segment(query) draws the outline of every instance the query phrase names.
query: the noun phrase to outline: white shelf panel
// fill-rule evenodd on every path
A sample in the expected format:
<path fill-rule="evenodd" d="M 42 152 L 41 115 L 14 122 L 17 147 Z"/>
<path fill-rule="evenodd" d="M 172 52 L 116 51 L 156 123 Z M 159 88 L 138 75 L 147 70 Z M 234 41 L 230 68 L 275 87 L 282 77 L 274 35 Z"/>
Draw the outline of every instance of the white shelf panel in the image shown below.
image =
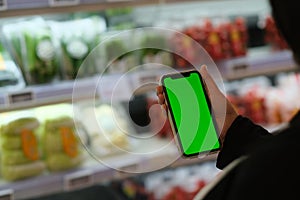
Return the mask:
<path fill-rule="evenodd" d="M 63 81 L 63 82 L 41 85 L 31 86 L 15 91 L 0 94 L 0 112 L 15 110 L 25 108 L 35 107 L 37 106 L 58 103 L 67 101 L 72 103 L 74 82 L 72 81 Z M 95 87 L 96 82 L 94 77 L 90 77 L 85 79 L 77 80 L 76 87 L 76 91 L 78 95 L 74 96 L 74 100 L 84 99 L 89 98 L 93 98 L 90 93 L 90 89 Z"/>
<path fill-rule="evenodd" d="M 248 56 L 240 58 L 237 58 L 217 63 L 221 73 L 225 80 L 232 80 L 261 75 L 272 75 L 280 72 L 293 71 L 297 71 L 297 66 L 293 59 L 292 54 L 289 50 L 280 51 L 276 52 L 272 52 L 267 49 L 255 49 L 249 51 Z"/>
<path fill-rule="evenodd" d="M 136 6 L 156 4 L 160 1 L 158 0 L 76 0 L 72 1 L 68 0 L 42 0 L 38 1 L 32 0 L 20 0 L 10 1 L 8 0 L 7 7 L 6 5 L 5 9 L 0 10 L 0 18 L 9 17 L 23 16 L 34 15 L 39 15 L 61 13 L 66 13 L 88 11 L 100 11 L 106 9 L 120 7 Z"/>

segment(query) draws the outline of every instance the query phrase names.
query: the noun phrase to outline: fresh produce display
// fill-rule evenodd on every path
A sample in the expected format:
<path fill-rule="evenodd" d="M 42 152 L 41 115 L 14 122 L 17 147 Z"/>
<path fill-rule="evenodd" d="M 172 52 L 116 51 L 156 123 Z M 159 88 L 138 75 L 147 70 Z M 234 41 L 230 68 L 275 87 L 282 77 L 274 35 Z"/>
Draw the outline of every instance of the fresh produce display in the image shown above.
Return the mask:
<path fill-rule="evenodd" d="M 288 45 L 276 26 L 276 25 L 273 18 L 274 17 L 268 16 L 265 19 L 264 25 L 265 37 L 265 42 L 269 45 L 271 46 L 272 50 L 280 50 L 289 49 Z"/>
<path fill-rule="evenodd" d="M 214 164 L 209 162 L 202 165 L 190 167 L 180 168 L 173 171 L 168 171 L 160 173 L 160 177 L 156 174 L 150 175 L 146 178 L 145 182 L 146 190 L 154 196 L 153 200 L 192 200 L 204 186 L 208 183 L 217 175 L 218 171 L 213 165 Z M 204 172 L 210 173 L 205 175 Z"/>
<path fill-rule="evenodd" d="M 97 68 L 100 67 L 98 63 L 97 55 L 93 54 L 89 56 L 89 54 L 99 43 L 101 39 L 100 33 L 106 30 L 106 26 L 104 21 L 102 18 L 95 16 L 86 18 L 59 22 L 49 22 L 53 34 L 59 39 L 61 47 L 62 59 L 62 67 L 63 79 L 74 79 L 78 76 L 79 77 L 85 77 L 93 75 L 99 71 Z M 88 55 L 90 59 L 86 59 Z M 82 68 L 79 70 L 80 66 Z"/>
<path fill-rule="evenodd" d="M 217 61 L 229 58 L 245 56 L 247 52 L 247 43 L 248 37 L 246 24 L 245 19 L 241 17 L 238 17 L 233 20 L 228 22 L 224 22 L 217 24 L 213 24 L 212 20 L 208 19 L 204 20 L 203 25 L 194 25 L 186 27 L 181 31 L 191 38 L 183 37 L 179 34 L 174 34 L 173 39 L 172 37 L 173 47 L 176 52 L 180 52 L 184 56 L 174 55 L 175 61 L 175 67 L 191 67 L 187 60 L 191 61 L 199 59 L 199 55 L 192 50 L 194 49 L 192 39 L 200 44 L 206 50 L 213 60 Z"/>
<path fill-rule="evenodd" d="M 2 26 L 3 38 L 3 42 L 6 42 L 7 44 L 8 52 L 9 52 L 16 63 L 21 69 L 24 69 L 23 65 L 21 47 L 21 38 L 19 32 L 20 34 L 21 28 L 21 23 L 16 23 L 14 24 L 7 24 Z"/>
<path fill-rule="evenodd" d="M 114 181 L 116 182 L 111 183 L 110 187 L 112 188 L 115 193 L 123 199 L 134 200 L 155 200 L 154 195 L 152 192 L 147 191 L 147 190 L 141 181 L 136 180 L 132 179 L 126 179 L 123 181 L 118 181 L 120 182 Z"/>
<path fill-rule="evenodd" d="M 105 55 L 107 67 L 106 72 L 111 73 L 119 73 L 126 72 L 139 64 L 137 51 L 130 51 L 130 47 L 128 45 L 128 40 L 132 39 L 134 38 L 130 38 L 132 36 L 128 36 L 129 38 L 123 39 L 119 38 L 115 39 L 115 38 L 105 43 Z"/>
<path fill-rule="evenodd" d="M 110 30 L 126 30 L 130 29 L 135 28 L 136 24 L 135 26 L 133 15 L 132 16 L 133 8 L 131 7 L 121 7 L 123 8 L 118 8 L 106 9 L 104 12 L 105 17 L 106 17 L 108 28 Z"/>
<path fill-rule="evenodd" d="M 127 178 L 123 180 L 112 181 L 109 186 L 120 198 L 130 200 L 192 200 L 207 184 L 213 180 L 213 179 L 219 172 L 215 166 L 215 162 L 208 162 L 203 164 L 186 166 L 178 168 L 167 169 L 147 174 L 134 177 Z"/>
<path fill-rule="evenodd" d="M 265 103 L 266 99 L 265 97 L 259 89 L 254 87 L 254 88 L 250 89 L 242 95 L 240 96 L 228 95 L 229 100 L 234 104 L 239 113 L 252 119 L 254 122 L 262 124 L 266 124 L 267 122 L 266 111 L 266 107 Z"/>
<path fill-rule="evenodd" d="M 172 60 L 173 62 L 172 54 L 164 50 L 168 48 L 168 42 L 167 38 L 163 35 L 155 34 L 151 34 L 143 33 L 144 35 L 140 43 L 141 49 L 142 47 L 140 54 L 140 60 L 141 64 L 153 63 L 157 63 L 168 66 L 172 66 L 173 65 Z"/>
<path fill-rule="evenodd" d="M 75 130 L 75 125 L 73 119 L 67 116 L 62 116 L 55 119 L 49 119 L 44 122 L 42 126 L 41 141 L 44 159 L 47 166 L 48 170 L 53 171 L 58 171 L 65 170 L 79 166 L 82 162 L 83 158 L 80 146 L 80 142 L 76 135 Z"/>
<path fill-rule="evenodd" d="M 299 74 L 291 74 L 279 75 L 276 79 L 278 83 L 276 86 L 272 86 L 271 82 L 265 77 L 248 78 L 242 81 L 237 81 L 232 83 L 231 88 L 237 88 L 232 91 L 229 91 L 227 95 L 229 99 L 235 106 L 238 112 L 243 115 L 249 117 L 253 121 L 260 124 L 265 125 L 274 125 L 287 122 L 295 115 L 299 108 L 298 101 L 294 100 L 300 98 L 300 89 Z"/>
<path fill-rule="evenodd" d="M 41 153 L 39 147 L 39 142 L 36 131 L 39 126 L 40 122 L 34 117 L 21 117 L 2 125 L 0 130 L 1 152 L 1 176 L 5 179 L 11 181 L 22 179 L 38 175 L 42 173 L 46 168 L 44 163 L 41 158 Z"/>
<path fill-rule="evenodd" d="M 7 38 L 10 43 L 11 49 L 16 60 L 20 67 L 27 84 L 31 85 L 36 84 L 48 83 L 53 81 L 58 78 L 60 61 L 59 55 L 57 49 L 58 47 L 54 37 L 52 36 L 51 31 L 49 27 L 45 21 L 41 18 L 36 18 L 25 22 L 6 25 L 9 27 L 4 27 L 4 32 Z"/>
<path fill-rule="evenodd" d="M 132 13 L 133 9 L 132 7 L 124 7 L 120 8 L 117 8 L 107 9 L 104 11 L 106 16 L 108 17 L 112 17 L 117 16 L 124 15 Z"/>
<path fill-rule="evenodd" d="M 107 29 L 106 28 L 105 20 L 97 16 L 92 16 L 84 19 L 77 19 L 66 21 L 47 21 L 41 17 L 37 17 L 32 19 L 25 19 L 19 22 L 13 22 L 9 24 L 5 24 L 2 29 L 4 34 L 8 49 L 16 63 L 20 68 L 25 79 L 28 85 L 46 83 L 61 79 L 74 79 L 77 75 L 81 77 L 94 75 L 99 70 L 97 69 L 101 64 L 101 60 L 97 57 L 96 53 L 91 55 L 84 63 L 81 71 L 80 69 L 81 74 L 77 74 L 81 65 L 90 52 L 100 43 L 100 34 Z"/>
<path fill-rule="evenodd" d="M 120 116 L 123 111 L 119 108 L 113 107 L 109 105 L 105 104 L 101 104 L 95 108 L 89 106 L 85 108 L 83 107 L 81 108 L 84 118 L 79 119 L 87 130 L 91 138 L 91 148 L 96 156 L 104 157 L 114 155 L 118 153 L 122 153 L 119 149 L 129 150 L 130 146 L 130 141 L 126 134 L 132 134 L 132 129 L 129 125 L 125 118 Z"/>
<path fill-rule="evenodd" d="M 16 90 L 24 87 L 25 85 L 23 77 L 19 69 L 15 63 L 12 59 L 9 53 L 4 47 L 0 40 L 0 90 L 10 91 L 16 89 Z"/>
<path fill-rule="evenodd" d="M 56 76 L 59 69 L 59 61 L 58 56 L 54 55 L 56 51 L 54 45 L 51 40 L 50 32 L 41 32 L 34 36 L 30 34 L 33 33 L 29 30 L 24 32 L 24 34 L 27 56 L 26 61 L 26 67 L 29 71 L 30 76 L 26 76 L 28 81 L 34 84 L 51 82 Z"/>
<path fill-rule="evenodd" d="M 145 69 L 150 63 L 149 68 L 153 68 L 152 63 L 157 63 L 169 66 L 173 66 L 173 59 L 172 54 L 164 50 L 169 46 L 167 38 L 163 35 L 155 34 L 146 32 L 142 30 L 143 31 L 129 32 L 133 35 L 126 35 L 122 33 L 122 37 L 109 39 L 109 41 L 105 43 L 105 54 L 106 60 L 108 67 L 106 72 L 111 73 L 119 73 L 126 72 L 140 65 L 142 65 Z M 130 46 L 134 42 L 139 49 L 134 50 L 134 46 Z M 133 42 L 127 42 L 131 40 Z"/>

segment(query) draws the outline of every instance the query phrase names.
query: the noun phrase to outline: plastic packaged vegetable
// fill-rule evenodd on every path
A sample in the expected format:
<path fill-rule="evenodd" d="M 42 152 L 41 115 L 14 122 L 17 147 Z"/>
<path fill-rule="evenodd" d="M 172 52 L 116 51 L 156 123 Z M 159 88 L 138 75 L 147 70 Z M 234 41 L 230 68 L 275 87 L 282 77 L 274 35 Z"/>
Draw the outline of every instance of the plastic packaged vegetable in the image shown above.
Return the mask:
<path fill-rule="evenodd" d="M 17 66 L 15 62 L 13 61 L 11 56 L 4 46 L 2 42 L 0 40 L 0 92 L 1 90 L 8 91 L 17 90 L 23 88 L 25 85 L 25 83 L 20 70 Z"/>
<path fill-rule="evenodd" d="M 144 35 L 142 38 L 141 43 L 141 47 L 143 47 L 140 57 L 141 62 L 142 64 L 153 63 L 157 63 L 162 64 L 168 66 L 172 66 L 172 54 L 164 50 L 169 48 L 168 47 L 167 40 L 166 36 L 158 34 L 159 33 L 153 34 L 148 34 L 143 32 L 142 34 Z"/>
<path fill-rule="evenodd" d="M 53 81 L 59 78 L 60 57 L 59 56 L 58 43 L 52 35 L 49 27 L 45 21 L 42 18 L 38 17 L 30 20 L 25 20 L 21 22 L 6 25 L 4 28 L 4 32 L 11 44 L 13 54 L 16 60 L 20 67 L 26 82 L 29 85 L 35 84 L 48 83 Z"/>
<path fill-rule="evenodd" d="M 45 165 L 43 161 L 37 161 L 26 164 L 20 165 L 3 165 L 1 169 L 3 178 L 4 178 L 7 180 L 13 181 L 17 180 L 31 177 L 39 175 L 45 169 Z"/>
<path fill-rule="evenodd" d="M 90 59 L 85 60 L 89 54 L 99 43 L 101 39 L 100 34 L 106 30 L 106 25 L 104 19 L 94 16 L 94 17 L 58 22 L 49 22 L 53 34 L 59 39 L 62 50 L 63 72 L 63 79 L 74 79 L 78 76 L 79 77 L 87 77 L 93 75 L 98 72 L 99 62 L 96 54 L 88 57 Z M 81 70 L 78 69 L 82 66 Z"/>
<path fill-rule="evenodd" d="M 60 116 L 55 119 L 54 118 L 46 120 L 43 124 L 42 135 L 42 146 L 47 167 L 51 171 L 57 171 L 64 170 L 76 167 L 82 163 L 83 159 L 83 155 L 80 148 L 80 143 L 76 135 L 75 130 L 75 126 L 74 122 L 72 118 L 68 116 Z"/>
<path fill-rule="evenodd" d="M 83 119 L 87 129 L 93 138 L 91 142 L 92 151 L 98 156 L 103 157 L 124 152 L 119 149 L 130 150 L 130 137 L 127 137 L 126 133 L 133 133 L 133 129 L 125 119 L 120 115 L 123 111 L 121 107 L 112 107 L 106 104 L 102 104 L 95 108 L 87 108 L 83 110 L 83 111 L 87 117 L 93 113 L 96 114 L 97 119 L 89 118 Z"/>
<path fill-rule="evenodd" d="M 8 122 L 1 125 L 0 133 L 1 149 L 1 173 L 2 177 L 8 180 L 12 181 L 29 177 L 41 174 L 45 169 L 45 165 L 41 158 L 39 147 L 39 143 L 38 139 L 36 135 L 36 131 L 39 126 L 39 122 L 36 118 L 32 117 L 27 117 L 23 116 L 23 117 L 12 119 Z"/>
<path fill-rule="evenodd" d="M 131 46 L 135 39 L 133 35 L 130 35 L 122 34 L 122 36 L 120 37 L 109 39 L 105 44 L 105 56 L 106 60 L 107 68 L 106 72 L 111 73 L 121 73 L 126 72 L 131 69 L 139 65 L 139 52 L 137 51 L 132 51 L 132 47 Z M 112 34 L 114 33 L 109 33 Z"/>
<path fill-rule="evenodd" d="M 12 57 L 16 63 L 22 70 L 24 69 L 22 60 L 21 43 L 21 37 L 20 32 L 22 27 L 21 22 L 17 22 L 19 23 L 14 23 L 4 24 L 2 27 L 3 37 L 4 35 L 3 40 L 7 45 L 8 50 Z"/>

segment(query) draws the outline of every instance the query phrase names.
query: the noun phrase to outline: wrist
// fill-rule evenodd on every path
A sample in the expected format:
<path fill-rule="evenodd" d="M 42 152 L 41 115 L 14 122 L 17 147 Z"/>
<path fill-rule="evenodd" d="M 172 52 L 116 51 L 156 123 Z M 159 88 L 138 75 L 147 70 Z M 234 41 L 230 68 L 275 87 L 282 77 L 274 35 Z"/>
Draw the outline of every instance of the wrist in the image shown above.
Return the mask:
<path fill-rule="evenodd" d="M 230 113 L 232 114 L 227 114 L 225 120 L 224 125 L 221 131 L 220 138 L 222 144 L 223 144 L 227 133 L 229 128 L 230 128 L 239 115 L 236 113 Z"/>

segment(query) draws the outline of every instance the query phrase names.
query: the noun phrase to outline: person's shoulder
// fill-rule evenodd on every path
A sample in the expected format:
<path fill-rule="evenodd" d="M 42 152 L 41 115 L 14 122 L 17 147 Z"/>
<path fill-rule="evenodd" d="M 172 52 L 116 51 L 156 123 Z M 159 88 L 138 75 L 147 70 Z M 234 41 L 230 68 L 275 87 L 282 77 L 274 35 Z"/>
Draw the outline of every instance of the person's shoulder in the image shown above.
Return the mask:
<path fill-rule="evenodd" d="M 273 137 L 269 140 L 264 142 L 265 143 L 260 143 L 254 151 L 249 155 L 247 160 L 243 163 L 243 167 L 251 169 L 257 173 L 263 176 L 269 173 L 271 177 L 272 176 L 277 176 L 276 171 L 281 173 L 283 169 L 287 169 L 289 167 L 293 167 L 297 165 L 300 167 L 300 165 L 296 163 L 297 159 L 300 153 L 300 139 L 299 128 L 294 126 L 289 126 Z M 298 173 L 300 176 L 300 171 L 296 170 L 298 171 L 292 173 Z"/>
<path fill-rule="evenodd" d="M 297 159 L 299 157 L 300 149 L 299 141 L 300 134 L 296 134 L 295 129 L 291 127 L 287 129 L 279 135 L 275 136 L 274 138 L 264 145 L 257 147 L 257 150 L 252 153 L 241 163 L 235 171 L 233 176 L 235 180 L 237 191 L 241 192 L 240 195 L 252 193 L 253 195 L 258 194 L 263 194 L 263 199 L 270 199 L 274 197 L 276 199 L 284 197 L 285 192 L 290 197 L 296 195 L 298 188 L 297 184 L 293 184 L 295 181 L 300 179 L 300 173 L 299 169 L 300 165 L 298 164 Z"/>

